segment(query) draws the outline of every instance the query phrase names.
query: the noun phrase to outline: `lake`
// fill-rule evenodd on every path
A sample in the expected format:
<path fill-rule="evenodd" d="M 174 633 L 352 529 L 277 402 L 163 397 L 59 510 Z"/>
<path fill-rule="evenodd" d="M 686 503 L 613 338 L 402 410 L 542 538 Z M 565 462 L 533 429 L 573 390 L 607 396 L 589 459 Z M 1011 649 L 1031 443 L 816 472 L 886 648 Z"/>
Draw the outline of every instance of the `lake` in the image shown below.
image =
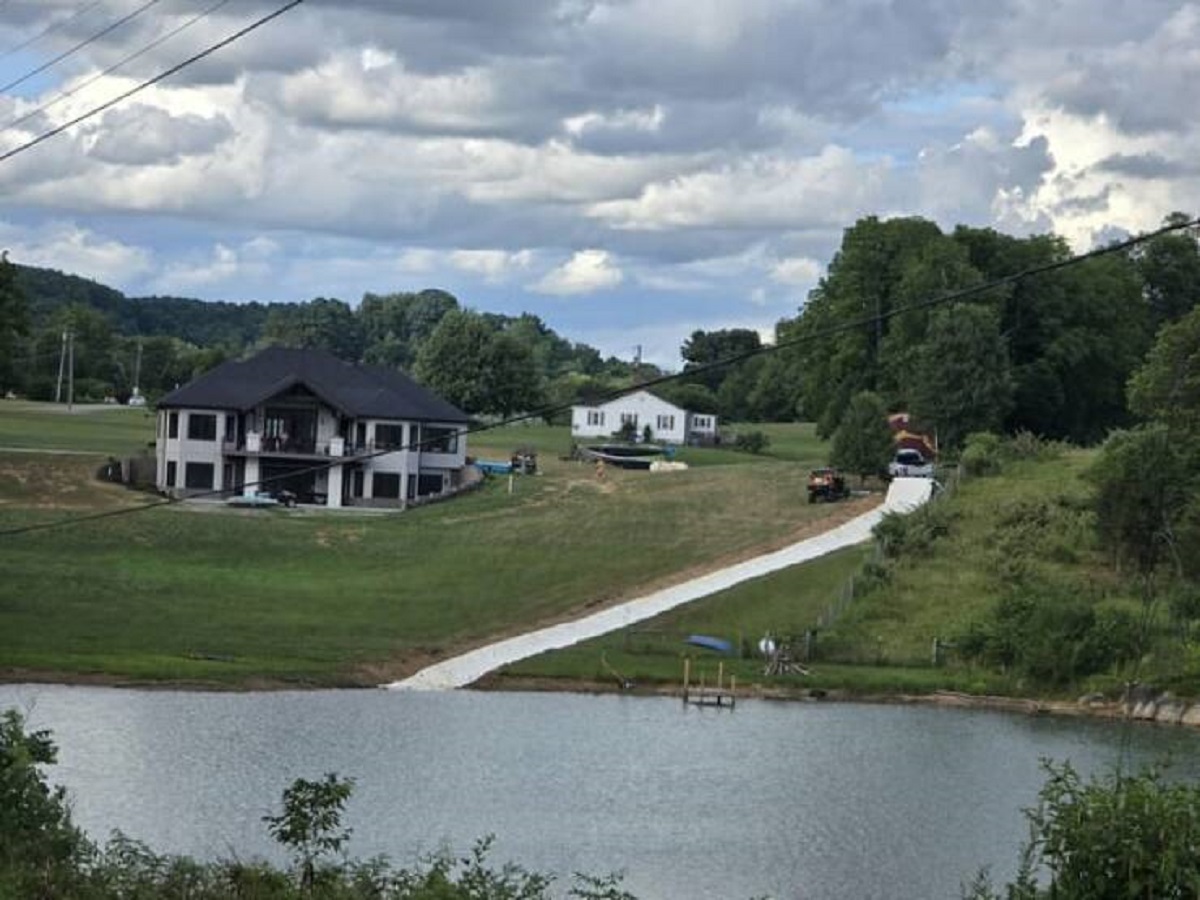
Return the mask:
<path fill-rule="evenodd" d="M 1083 771 L 1099 771 L 1122 760 L 1134 765 L 1174 757 L 1176 774 L 1200 778 L 1200 734 L 1188 730 L 930 707 L 743 701 L 734 711 L 685 707 L 674 699 L 525 693 L 300 692 L 236 694 L 0 685 L 0 706 L 26 709 L 34 727 L 52 729 L 61 751 L 51 779 L 69 788 L 78 822 L 96 839 L 116 827 L 158 849 L 209 858 L 258 855 L 280 860 L 261 822 L 292 779 L 336 772 L 358 782 L 347 813 L 356 857 L 384 853 L 404 865 L 444 846 L 461 853 L 487 833 L 497 837 L 492 859 L 557 873 L 625 871 L 625 887 L 646 900 L 657 898 L 951 898 L 985 864 L 1000 878 L 1011 875 L 1026 828 L 1020 810 L 1033 803 L 1043 779 L 1039 759 L 1069 760 Z"/>

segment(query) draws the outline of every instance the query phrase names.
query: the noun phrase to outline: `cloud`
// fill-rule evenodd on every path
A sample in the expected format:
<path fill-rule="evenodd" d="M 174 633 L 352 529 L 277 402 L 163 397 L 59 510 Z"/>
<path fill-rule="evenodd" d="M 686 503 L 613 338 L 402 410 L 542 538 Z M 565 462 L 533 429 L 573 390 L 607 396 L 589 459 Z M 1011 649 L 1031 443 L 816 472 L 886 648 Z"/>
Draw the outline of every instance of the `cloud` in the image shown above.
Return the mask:
<path fill-rule="evenodd" d="M 481 276 L 487 283 L 500 283 L 515 271 L 528 269 L 533 259 L 533 253 L 528 250 L 509 252 L 501 250 L 455 250 L 449 254 L 450 263 L 459 270 Z"/>
<path fill-rule="evenodd" d="M 149 271 L 153 265 L 152 254 L 145 249 L 102 237 L 71 222 L 52 222 L 34 229 L 22 228 L 10 222 L 0 222 L 0 238 L 14 262 L 32 266 L 56 269 L 110 284 L 123 282 Z"/>
<path fill-rule="evenodd" d="M 558 295 L 569 295 L 584 294 L 614 288 L 622 282 L 624 277 L 622 271 L 614 265 L 609 253 L 602 250 L 589 249 L 576 252 L 567 262 L 549 272 L 530 288 L 539 293 Z"/>
<path fill-rule="evenodd" d="M 1096 167 L 1101 172 L 1118 174 L 1140 179 L 1175 179 L 1200 175 L 1200 163 L 1193 159 L 1172 159 L 1154 151 L 1134 154 L 1114 154 L 1101 160 Z"/>
<path fill-rule="evenodd" d="M 820 277 L 824 267 L 817 260 L 806 257 L 796 257 L 779 260 L 771 266 L 770 275 L 773 280 L 781 284 L 792 286 L 812 286 Z"/>
<path fill-rule="evenodd" d="M 195 156 L 210 153 L 233 135 L 233 128 L 228 119 L 220 115 L 207 118 L 191 114 L 173 115 L 164 110 L 141 104 L 109 111 L 100 119 L 89 152 L 93 158 L 105 162 L 128 166 L 162 165 L 176 162 L 185 156 Z"/>

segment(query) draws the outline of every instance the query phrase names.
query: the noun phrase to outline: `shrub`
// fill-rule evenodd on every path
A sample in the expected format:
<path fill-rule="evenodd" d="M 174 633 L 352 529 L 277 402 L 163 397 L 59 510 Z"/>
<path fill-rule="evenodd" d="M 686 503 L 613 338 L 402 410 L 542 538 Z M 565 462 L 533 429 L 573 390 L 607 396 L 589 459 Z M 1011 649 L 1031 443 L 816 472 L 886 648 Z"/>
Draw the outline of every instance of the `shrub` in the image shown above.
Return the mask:
<path fill-rule="evenodd" d="M 1000 437 L 989 432 L 975 432 L 967 436 L 965 447 L 960 457 L 960 461 L 964 471 L 968 476 L 981 477 L 998 474 L 1003 468 L 1004 447 Z"/>
<path fill-rule="evenodd" d="M 949 535 L 957 515 L 946 503 L 927 503 L 916 511 L 903 515 L 887 513 L 873 531 L 875 537 L 881 542 L 885 556 L 894 559 L 926 552 L 937 541 Z"/>
<path fill-rule="evenodd" d="M 1060 900 L 1125 900 L 1129 898 L 1195 898 L 1200 880 L 1200 787 L 1193 784 L 1165 784 L 1161 772 L 1153 769 L 1131 776 L 1117 772 L 1085 782 L 1069 764 L 1045 763 L 1048 778 L 1039 795 L 1038 807 L 1026 812 L 1031 828 L 1031 839 L 1023 849 L 1017 878 L 998 894 L 982 873 L 964 894 L 970 900 L 1034 900 L 1043 896 Z M 1047 872 L 1050 882 L 1045 890 L 1038 888 L 1034 872 Z"/>
<path fill-rule="evenodd" d="M 769 444 L 769 439 L 767 435 L 761 431 L 756 430 L 749 432 L 739 433 L 736 437 L 734 446 L 736 450 L 753 454 L 762 454 Z"/>

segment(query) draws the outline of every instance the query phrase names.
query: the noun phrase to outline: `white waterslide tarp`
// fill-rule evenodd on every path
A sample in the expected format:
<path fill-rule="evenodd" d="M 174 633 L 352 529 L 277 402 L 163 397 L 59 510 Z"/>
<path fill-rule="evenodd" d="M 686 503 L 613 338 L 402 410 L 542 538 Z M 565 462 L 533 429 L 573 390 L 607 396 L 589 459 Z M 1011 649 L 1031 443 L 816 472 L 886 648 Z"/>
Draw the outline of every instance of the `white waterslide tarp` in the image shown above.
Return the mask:
<path fill-rule="evenodd" d="M 897 478 L 892 481 L 884 504 L 828 531 L 780 550 L 742 562 L 626 602 L 576 620 L 548 627 L 489 645 L 425 668 L 409 678 L 382 686 L 389 689 L 426 690 L 445 690 L 468 686 L 490 672 L 509 664 L 550 650 L 562 648 L 648 619 L 681 605 L 739 584 L 868 540 L 874 527 L 886 512 L 907 513 L 929 501 L 934 482 L 923 478 Z"/>

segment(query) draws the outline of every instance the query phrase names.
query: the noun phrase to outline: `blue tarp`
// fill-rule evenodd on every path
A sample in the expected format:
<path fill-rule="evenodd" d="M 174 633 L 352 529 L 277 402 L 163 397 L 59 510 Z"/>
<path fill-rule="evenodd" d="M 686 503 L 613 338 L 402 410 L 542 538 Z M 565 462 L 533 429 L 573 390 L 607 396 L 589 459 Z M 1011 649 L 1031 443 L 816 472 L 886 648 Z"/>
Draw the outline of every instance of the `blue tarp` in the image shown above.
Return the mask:
<path fill-rule="evenodd" d="M 731 642 L 714 637 L 702 635 L 691 635 L 686 639 L 686 643 L 727 654 L 732 653 L 733 649 Z"/>
<path fill-rule="evenodd" d="M 493 474 L 507 474 L 511 473 L 513 469 L 511 461 L 487 460 L 479 459 L 473 464 L 482 472 Z"/>

